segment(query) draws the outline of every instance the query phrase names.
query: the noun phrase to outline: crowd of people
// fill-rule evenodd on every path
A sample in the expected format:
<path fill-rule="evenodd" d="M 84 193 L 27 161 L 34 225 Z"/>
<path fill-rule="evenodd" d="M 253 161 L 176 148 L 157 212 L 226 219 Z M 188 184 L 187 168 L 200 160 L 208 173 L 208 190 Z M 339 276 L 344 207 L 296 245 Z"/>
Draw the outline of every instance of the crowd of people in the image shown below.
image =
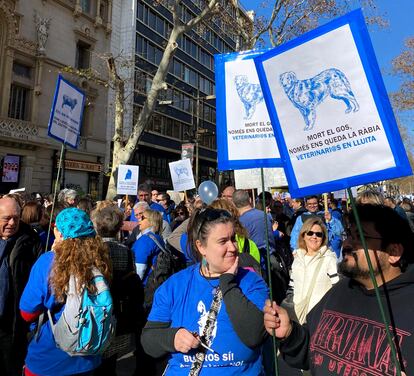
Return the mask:
<path fill-rule="evenodd" d="M 247 190 L 237 190 L 230 185 L 223 188 L 220 197 L 207 206 L 197 195 L 187 196 L 180 202 L 174 202 L 166 192 L 159 192 L 141 183 L 136 195 L 95 202 L 87 197 L 80 198 L 74 190 L 64 189 L 56 196 L 5 194 L 0 199 L 0 371 L 5 375 L 49 376 L 62 375 L 116 375 L 118 359 L 133 352 L 136 364 L 130 375 L 273 375 L 275 365 L 270 338 L 273 334 L 279 339 L 279 375 L 289 376 L 309 372 L 313 375 L 394 375 L 396 370 L 390 345 L 387 341 L 355 216 L 348 203 L 331 195 L 324 199 L 318 196 L 291 198 L 289 194 L 260 193 L 255 199 Z M 409 198 L 385 197 L 377 191 L 368 190 L 358 193 L 357 207 L 374 274 L 387 315 L 400 368 L 408 375 L 414 373 L 414 352 L 411 296 L 414 292 L 413 253 L 414 206 Z M 64 349 L 57 336 L 56 326 L 68 317 L 71 291 L 98 296 L 97 274 L 109 288 L 111 298 L 107 314 L 113 318 L 113 329 L 95 353 L 84 352 L 75 356 Z M 268 300 L 271 291 L 274 302 Z"/>

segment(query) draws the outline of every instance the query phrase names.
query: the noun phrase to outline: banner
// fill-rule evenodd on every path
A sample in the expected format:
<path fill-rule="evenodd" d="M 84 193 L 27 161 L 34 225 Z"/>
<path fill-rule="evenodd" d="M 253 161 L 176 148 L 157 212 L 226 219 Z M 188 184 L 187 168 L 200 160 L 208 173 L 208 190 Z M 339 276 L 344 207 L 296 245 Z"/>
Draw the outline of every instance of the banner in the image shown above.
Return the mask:
<path fill-rule="evenodd" d="M 281 155 L 284 163 L 290 191 L 293 197 L 298 197 L 332 191 L 367 183 L 411 174 L 411 170 L 391 107 L 386 92 L 361 10 L 356 10 L 279 47 L 255 57 L 255 62 Z"/>
<path fill-rule="evenodd" d="M 48 128 L 48 135 L 74 148 L 77 148 L 79 142 L 83 113 L 85 97 L 84 93 L 70 82 L 66 81 L 63 77 L 59 75 L 57 80 L 55 92 Z"/>
<path fill-rule="evenodd" d="M 236 189 L 254 189 L 256 188 L 261 190 L 262 185 L 261 182 L 261 169 L 258 168 L 254 169 L 234 170 L 235 184 Z M 264 184 L 265 188 L 276 187 L 283 187 L 288 185 L 285 174 L 283 168 L 263 168 L 264 176 Z"/>
<path fill-rule="evenodd" d="M 278 167 L 282 165 L 269 115 L 266 107 L 253 58 L 259 55 L 264 51 L 245 51 L 245 52 L 215 55 L 216 101 L 216 121 L 218 170 L 230 170 L 261 167 Z"/>
<path fill-rule="evenodd" d="M 169 163 L 170 172 L 174 191 L 182 191 L 189 190 L 195 188 L 195 184 L 193 174 L 191 163 L 189 159 L 185 159 Z"/>
<path fill-rule="evenodd" d="M 182 144 L 182 148 L 181 157 L 182 160 L 187 159 L 189 159 L 191 163 L 191 165 L 193 164 L 194 150 L 194 143 L 184 143 L 186 144 Z"/>
<path fill-rule="evenodd" d="M 139 166 L 133 165 L 119 165 L 118 169 L 117 188 L 117 194 L 126 195 L 137 195 L 138 182 L 139 176 Z"/>
<path fill-rule="evenodd" d="M 19 178 L 20 162 L 20 158 L 19 156 L 9 155 L 5 155 L 3 161 L 3 167 L 2 182 L 5 183 L 17 183 Z"/>

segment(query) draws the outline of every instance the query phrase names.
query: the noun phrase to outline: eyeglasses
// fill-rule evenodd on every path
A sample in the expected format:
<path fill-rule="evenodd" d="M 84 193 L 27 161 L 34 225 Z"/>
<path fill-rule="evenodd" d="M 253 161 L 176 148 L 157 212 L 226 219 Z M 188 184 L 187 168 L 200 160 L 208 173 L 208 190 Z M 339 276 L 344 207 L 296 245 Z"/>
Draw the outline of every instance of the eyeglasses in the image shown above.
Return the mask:
<path fill-rule="evenodd" d="M 205 208 L 207 209 L 203 209 L 198 213 L 197 217 L 198 217 L 200 221 L 200 224 L 197 231 L 197 237 L 199 237 L 199 235 L 204 225 L 208 222 L 214 221 L 219 219 L 222 218 L 232 218 L 231 214 L 227 211 L 222 209 L 217 209 Z"/>
<path fill-rule="evenodd" d="M 306 235 L 311 237 L 312 236 L 314 235 L 319 238 L 322 238 L 324 234 L 322 233 L 324 232 L 319 232 L 310 231 L 306 232 Z"/>

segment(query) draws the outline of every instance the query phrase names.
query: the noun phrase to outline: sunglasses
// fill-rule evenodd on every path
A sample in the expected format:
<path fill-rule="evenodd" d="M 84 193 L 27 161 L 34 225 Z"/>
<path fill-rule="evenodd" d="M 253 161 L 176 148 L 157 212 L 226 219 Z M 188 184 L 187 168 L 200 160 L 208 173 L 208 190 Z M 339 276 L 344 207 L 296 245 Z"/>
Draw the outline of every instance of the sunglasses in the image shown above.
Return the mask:
<path fill-rule="evenodd" d="M 227 211 L 222 209 L 217 209 L 205 208 L 207 209 L 203 209 L 198 213 L 197 217 L 198 217 L 200 221 L 200 224 L 198 228 L 197 233 L 199 235 L 202 229 L 207 222 L 209 222 L 217 220 L 221 218 L 231 218 L 231 214 Z"/>
<path fill-rule="evenodd" d="M 319 232 L 309 231 L 305 233 L 307 234 L 306 235 L 311 237 L 311 236 L 315 235 L 316 237 L 321 238 L 323 237 L 323 232 Z"/>
<path fill-rule="evenodd" d="M 185 213 L 183 212 L 178 212 L 175 214 L 182 216 L 180 215 L 185 215 Z"/>

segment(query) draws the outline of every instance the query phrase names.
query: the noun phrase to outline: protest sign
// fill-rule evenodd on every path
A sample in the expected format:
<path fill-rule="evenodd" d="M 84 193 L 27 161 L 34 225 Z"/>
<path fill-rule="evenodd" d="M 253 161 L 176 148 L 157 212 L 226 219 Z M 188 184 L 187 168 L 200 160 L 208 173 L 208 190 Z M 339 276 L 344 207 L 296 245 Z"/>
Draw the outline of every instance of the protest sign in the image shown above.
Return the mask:
<path fill-rule="evenodd" d="M 256 188 L 261 189 L 262 185 L 261 178 L 261 169 L 257 168 L 255 169 L 251 169 L 235 170 L 234 173 L 235 181 L 235 185 L 236 189 L 254 189 Z M 264 176 L 264 187 L 268 188 L 273 187 L 280 187 L 287 186 L 287 182 L 285 174 L 283 168 L 263 168 Z"/>
<path fill-rule="evenodd" d="M 119 165 L 118 169 L 117 188 L 117 194 L 128 195 L 137 195 L 138 182 L 139 174 L 139 166 L 131 165 Z"/>
<path fill-rule="evenodd" d="M 20 158 L 19 156 L 11 155 L 5 155 L 3 161 L 3 165 L 2 182 L 5 183 L 17 183 L 19 178 L 20 162 Z"/>
<path fill-rule="evenodd" d="M 216 94 L 217 150 L 218 166 L 219 170 L 229 170 L 262 167 L 282 167 L 279 153 L 265 103 L 254 63 L 253 57 L 259 55 L 263 51 L 245 51 L 245 52 L 215 55 Z"/>
<path fill-rule="evenodd" d="M 356 10 L 279 47 L 255 57 L 255 62 L 281 155 L 284 163 L 290 191 L 294 197 L 327 192 L 367 183 L 411 174 L 411 170 L 385 89 L 361 10 Z"/>
<path fill-rule="evenodd" d="M 193 173 L 190 159 L 185 159 L 173 162 L 170 162 L 169 165 L 173 187 L 174 191 L 182 191 L 189 190 L 195 188 Z"/>
<path fill-rule="evenodd" d="M 347 190 L 345 189 L 341 190 L 340 190 L 332 192 L 333 195 L 335 199 L 345 199 L 349 198 L 348 195 Z M 357 197 L 357 187 L 351 187 L 351 189 L 353 196 Z"/>
<path fill-rule="evenodd" d="M 54 98 L 49 121 L 48 130 L 48 135 L 74 148 L 77 148 L 79 142 L 83 113 L 85 97 L 84 93 L 70 82 L 66 81 L 63 77 L 59 75 L 57 80 Z"/>
<path fill-rule="evenodd" d="M 181 159 L 188 159 L 191 161 L 191 165 L 193 164 L 194 150 L 195 143 L 184 143 L 183 145 L 182 143 Z"/>

